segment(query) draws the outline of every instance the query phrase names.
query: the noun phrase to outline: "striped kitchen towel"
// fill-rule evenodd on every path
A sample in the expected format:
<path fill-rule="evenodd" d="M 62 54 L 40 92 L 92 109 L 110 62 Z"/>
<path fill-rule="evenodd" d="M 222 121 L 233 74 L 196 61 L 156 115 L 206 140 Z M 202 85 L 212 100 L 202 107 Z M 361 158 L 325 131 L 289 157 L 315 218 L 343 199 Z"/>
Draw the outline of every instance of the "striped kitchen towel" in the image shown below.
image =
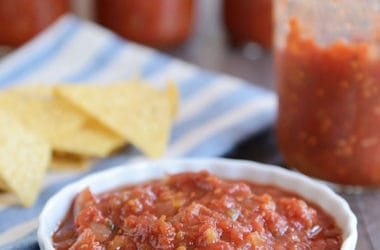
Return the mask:
<path fill-rule="evenodd" d="M 0 61 L 0 87 L 4 88 L 19 84 L 69 82 L 111 82 L 128 79 L 138 75 L 148 82 L 158 87 L 164 86 L 167 79 L 173 79 L 178 84 L 181 100 L 179 112 L 174 125 L 166 157 L 205 157 L 220 156 L 227 152 L 241 140 L 249 135 L 259 131 L 273 122 L 276 111 L 276 98 L 273 93 L 239 79 L 229 76 L 204 70 L 151 49 L 122 39 L 95 24 L 81 20 L 69 14 L 59 20 L 39 36 Z M 38 226 L 37 218 L 46 201 L 63 186 L 91 172 L 102 170 L 108 167 L 123 163 L 135 157 L 141 157 L 137 151 L 126 155 L 118 155 L 96 162 L 90 170 L 63 172 L 49 172 L 47 176 L 40 196 L 33 207 L 27 209 L 17 205 L 9 205 L 7 194 L 0 194 L 0 249 L 38 249 L 36 230 Z"/>

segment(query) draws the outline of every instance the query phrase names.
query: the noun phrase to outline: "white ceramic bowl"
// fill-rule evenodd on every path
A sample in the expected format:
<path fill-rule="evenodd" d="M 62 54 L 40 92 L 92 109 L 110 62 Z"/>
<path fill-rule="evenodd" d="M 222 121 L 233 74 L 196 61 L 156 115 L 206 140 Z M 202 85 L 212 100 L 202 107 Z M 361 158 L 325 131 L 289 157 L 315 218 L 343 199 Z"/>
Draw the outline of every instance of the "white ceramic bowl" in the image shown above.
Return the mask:
<path fill-rule="evenodd" d="M 259 183 L 271 184 L 296 193 L 300 195 L 308 200 L 320 205 L 323 209 L 333 217 L 338 225 L 343 229 L 343 241 L 342 250 L 354 250 L 356 245 L 357 237 L 357 220 L 346 201 L 336 194 L 329 188 L 323 184 L 301 174 L 278 167 L 249 161 L 213 158 L 211 159 L 169 159 L 164 160 L 135 162 L 127 164 L 91 175 L 65 187 L 51 198 L 44 207 L 39 219 L 38 239 L 41 249 L 49 250 L 53 249 L 51 236 L 56 229 L 67 212 L 74 196 L 84 188 L 88 186 L 95 193 L 105 191 L 121 185 L 132 184 L 152 179 L 160 178 L 169 173 L 175 173 L 187 171 L 196 171 L 204 169 L 220 177 L 235 179 L 242 179 Z"/>

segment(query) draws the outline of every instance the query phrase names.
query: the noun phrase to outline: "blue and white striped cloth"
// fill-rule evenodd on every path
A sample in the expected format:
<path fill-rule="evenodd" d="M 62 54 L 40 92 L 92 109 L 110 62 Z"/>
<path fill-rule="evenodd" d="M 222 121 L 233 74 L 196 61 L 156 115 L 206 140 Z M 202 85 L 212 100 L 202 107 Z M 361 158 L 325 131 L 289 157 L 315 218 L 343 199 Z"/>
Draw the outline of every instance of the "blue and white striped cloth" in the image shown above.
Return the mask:
<path fill-rule="evenodd" d="M 276 98 L 273 93 L 236 78 L 203 70 L 197 67 L 170 57 L 151 49 L 121 39 L 110 32 L 91 23 L 80 20 L 73 16 L 69 15 L 62 18 L 35 39 L 0 61 L 0 87 L 4 88 L 18 84 L 69 82 L 112 82 L 138 76 L 158 87 L 163 86 L 168 79 L 174 80 L 178 83 L 181 99 L 178 115 L 173 128 L 170 143 L 166 157 L 184 156 L 189 157 L 221 156 L 233 147 L 240 140 L 272 123 L 276 113 Z M 119 155 L 96 162 L 91 169 L 81 172 L 48 172 L 42 192 L 33 207 L 27 209 L 17 205 L 10 205 L 10 197 L 6 194 L 0 194 L 0 249 L 38 249 L 36 234 L 37 218 L 46 201 L 63 186 L 91 172 L 102 170 L 129 160 L 135 156 L 139 157 L 137 151 L 133 154 Z"/>

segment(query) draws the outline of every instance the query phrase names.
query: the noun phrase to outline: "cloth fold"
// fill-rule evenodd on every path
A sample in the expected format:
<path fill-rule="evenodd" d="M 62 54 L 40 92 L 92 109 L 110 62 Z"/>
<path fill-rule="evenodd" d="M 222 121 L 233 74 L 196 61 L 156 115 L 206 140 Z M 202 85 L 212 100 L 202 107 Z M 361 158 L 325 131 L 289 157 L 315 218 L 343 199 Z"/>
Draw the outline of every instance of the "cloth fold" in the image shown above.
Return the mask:
<path fill-rule="evenodd" d="M 171 139 L 165 157 L 206 157 L 221 156 L 234 147 L 238 142 L 270 125 L 274 120 L 276 112 L 276 97 L 274 93 L 237 78 L 218 73 L 207 71 L 154 50 L 122 39 L 110 32 L 92 23 L 81 20 L 71 15 L 66 15 L 33 40 L 4 58 L 0 63 L 0 89 L 20 84 L 65 82 L 78 83 L 94 82 L 105 83 L 125 80 L 135 76 L 140 76 L 154 86 L 163 87 L 168 79 L 173 80 L 178 84 L 181 100 L 178 115 L 172 130 Z M 0 194 L 0 249 L 38 249 L 36 233 L 38 216 L 46 201 L 63 186 L 90 173 L 106 169 L 140 157 L 139 152 L 133 150 L 127 154 L 121 154 L 96 162 L 92 168 L 85 171 L 49 172 L 45 179 L 44 186 L 34 206 L 29 208 L 5 204 L 7 194 Z"/>

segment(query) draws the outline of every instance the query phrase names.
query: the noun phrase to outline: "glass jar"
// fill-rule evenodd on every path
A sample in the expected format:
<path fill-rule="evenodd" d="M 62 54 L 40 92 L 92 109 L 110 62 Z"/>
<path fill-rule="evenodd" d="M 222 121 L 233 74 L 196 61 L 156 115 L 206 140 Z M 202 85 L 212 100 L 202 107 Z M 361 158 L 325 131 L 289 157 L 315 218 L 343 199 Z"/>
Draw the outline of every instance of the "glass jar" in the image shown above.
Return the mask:
<path fill-rule="evenodd" d="M 177 45 L 185 40 L 189 35 L 191 31 L 193 18 L 193 0 L 157 0 L 153 1 L 131 0 L 96 0 L 96 13 L 98 22 L 124 37 L 150 46 L 159 47 L 169 47 Z"/>
<path fill-rule="evenodd" d="M 278 143 L 287 165 L 308 175 L 338 184 L 360 186 L 380 186 L 380 60 L 379 53 L 380 43 L 379 1 L 375 0 L 358 1 L 354 0 L 275 0 L 275 61 L 279 104 L 277 124 L 277 133 Z"/>
<path fill-rule="evenodd" d="M 53 22 L 60 16 L 69 10 L 69 4 L 68 0 L 0 0 L 0 45 L 19 46 L 30 39 Z"/>
<path fill-rule="evenodd" d="M 266 48 L 271 48 L 272 44 L 272 35 L 273 31 L 272 16 L 272 0 L 224 0 L 223 5 L 223 18 L 227 33 L 232 43 L 237 45 L 249 42 L 255 42 Z"/>

